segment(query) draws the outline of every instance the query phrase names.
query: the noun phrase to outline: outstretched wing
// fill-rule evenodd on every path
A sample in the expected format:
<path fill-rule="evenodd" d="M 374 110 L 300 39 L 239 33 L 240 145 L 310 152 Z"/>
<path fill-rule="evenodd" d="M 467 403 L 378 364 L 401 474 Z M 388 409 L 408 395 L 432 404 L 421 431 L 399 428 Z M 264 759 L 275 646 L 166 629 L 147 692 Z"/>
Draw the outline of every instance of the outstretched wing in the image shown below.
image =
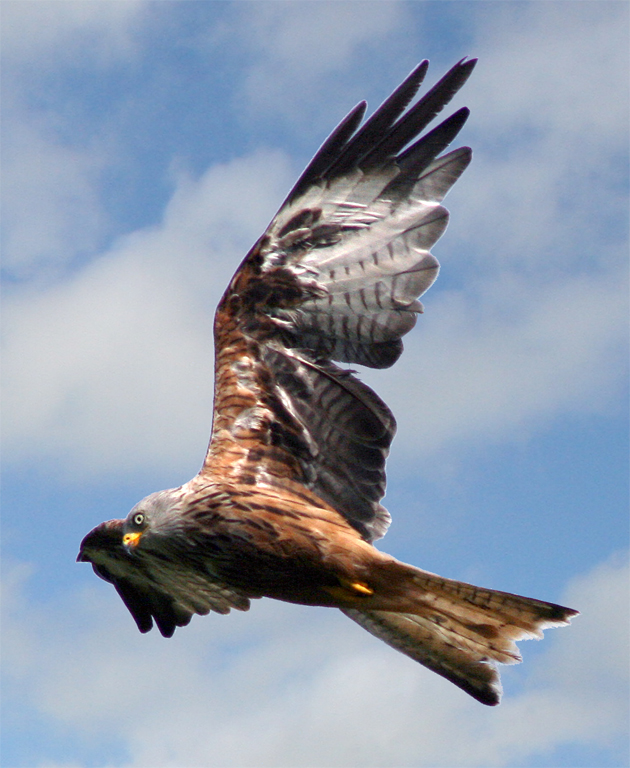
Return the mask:
<path fill-rule="evenodd" d="M 448 213 L 440 202 L 471 160 L 471 149 L 464 147 L 441 156 L 466 121 L 469 110 L 460 109 L 422 137 L 413 141 L 467 80 L 476 60 L 461 61 L 413 106 L 407 109 L 425 76 L 428 62 L 421 63 L 360 129 L 366 103 L 351 111 L 316 154 L 266 231 L 241 264 L 222 299 L 215 318 L 216 371 L 214 428 L 201 476 L 248 485 L 266 482 L 322 501 L 337 509 L 368 541 L 384 535 L 390 518 L 380 502 L 385 490 L 385 461 L 395 430 L 395 419 L 380 397 L 332 360 L 381 368 L 392 366 L 403 350 L 401 337 L 413 327 L 422 308 L 417 298 L 432 285 L 440 266 L 429 250 L 446 228 Z"/>

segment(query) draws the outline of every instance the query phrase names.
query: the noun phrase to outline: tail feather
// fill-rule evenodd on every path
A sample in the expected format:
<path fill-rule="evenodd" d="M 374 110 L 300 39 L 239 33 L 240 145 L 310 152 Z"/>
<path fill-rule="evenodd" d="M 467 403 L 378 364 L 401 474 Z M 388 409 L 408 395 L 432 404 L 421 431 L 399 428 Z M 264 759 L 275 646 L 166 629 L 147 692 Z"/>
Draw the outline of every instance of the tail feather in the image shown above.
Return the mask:
<path fill-rule="evenodd" d="M 377 610 L 358 608 L 341 608 L 346 615 L 381 640 L 449 680 L 484 704 L 495 705 L 500 701 L 502 689 L 496 663 L 511 664 L 521 662 L 521 655 L 514 641 L 533 638 L 542 638 L 544 629 L 567 624 L 579 612 L 558 605 L 499 591 L 479 588 L 472 585 L 443 578 L 404 564 L 390 562 L 390 579 L 398 570 L 397 582 L 399 597 L 392 602 L 392 608 L 397 601 L 401 610 Z"/>
<path fill-rule="evenodd" d="M 343 613 L 379 639 L 457 685 L 480 702 L 487 705 L 496 705 L 500 702 L 502 691 L 499 674 L 495 665 L 488 657 L 465 650 L 435 623 L 428 619 L 411 614 L 353 609 L 341 609 Z"/>

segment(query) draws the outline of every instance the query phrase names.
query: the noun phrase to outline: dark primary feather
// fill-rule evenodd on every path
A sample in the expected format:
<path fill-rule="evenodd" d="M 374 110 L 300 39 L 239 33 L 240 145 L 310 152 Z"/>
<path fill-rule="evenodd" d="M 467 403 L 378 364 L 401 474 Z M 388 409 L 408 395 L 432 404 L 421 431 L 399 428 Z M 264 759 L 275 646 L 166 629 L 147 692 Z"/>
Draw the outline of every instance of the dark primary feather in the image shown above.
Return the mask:
<path fill-rule="evenodd" d="M 362 169 L 367 170 L 382 163 L 384 157 L 394 156 L 427 126 L 451 100 L 467 80 L 476 64 L 476 59 L 468 60 L 462 59 L 435 85 L 395 124 L 391 128 L 385 136 L 366 156 L 361 162 Z"/>
<path fill-rule="evenodd" d="M 364 124 L 354 136 L 351 145 L 346 152 L 340 153 L 333 163 L 327 169 L 326 178 L 330 179 L 340 177 L 349 172 L 374 147 L 378 145 L 388 133 L 396 120 L 404 111 L 416 94 L 426 75 L 429 64 L 428 60 L 423 60 L 371 117 Z M 316 177 L 313 169 L 311 169 L 312 178 Z"/>
<path fill-rule="evenodd" d="M 360 124 L 367 108 L 367 102 L 362 101 L 348 114 L 331 134 L 320 148 L 298 180 L 289 194 L 282 207 L 292 202 L 307 190 L 309 186 L 322 177 L 334 161 L 339 159 L 344 146 Z"/>
<path fill-rule="evenodd" d="M 139 630 L 144 633 L 151 630 L 154 620 L 163 636 L 171 638 L 177 626 L 186 626 L 190 621 L 192 613 L 177 605 L 176 600 L 167 593 L 156 589 L 142 572 L 137 569 L 137 563 L 122 546 L 122 520 L 112 520 L 101 524 L 87 535 L 82 542 L 77 561 L 91 562 L 94 572 L 103 579 L 113 584 L 116 590 L 135 620 Z"/>
<path fill-rule="evenodd" d="M 294 201 L 311 186 L 323 180 L 329 182 L 346 174 L 360 165 L 364 170 L 383 165 L 385 161 L 392 158 L 428 125 L 465 83 L 476 63 L 476 59 L 468 60 L 462 59 L 411 109 L 399 121 L 398 119 L 414 97 L 427 73 L 429 62 L 424 59 L 355 134 L 356 129 L 365 112 L 366 103 L 362 102 L 349 113 L 317 152 L 291 191 L 281 209 Z"/>

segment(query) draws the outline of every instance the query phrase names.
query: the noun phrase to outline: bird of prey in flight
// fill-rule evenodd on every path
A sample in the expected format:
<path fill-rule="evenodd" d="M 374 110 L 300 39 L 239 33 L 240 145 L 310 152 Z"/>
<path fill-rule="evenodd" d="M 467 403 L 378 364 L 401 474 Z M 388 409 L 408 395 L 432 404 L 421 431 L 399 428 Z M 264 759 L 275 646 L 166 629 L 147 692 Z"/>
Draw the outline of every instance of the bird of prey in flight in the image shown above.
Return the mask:
<path fill-rule="evenodd" d="M 463 107 L 420 137 L 421 133 L 466 82 L 476 61 L 463 59 L 417 102 L 410 106 L 429 66 L 424 60 L 365 123 L 365 101 L 352 110 L 320 148 L 265 231 L 237 270 L 216 310 L 214 417 L 209 447 L 200 473 L 180 487 L 153 493 L 138 503 L 125 518 L 107 521 L 93 529 L 82 542 L 78 560 L 91 562 L 96 575 L 112 583 L 143 633 L 155 624 L 166 638 L 197 614 L 249 609 L 251 599 L 266 597 L 302 604 L 335 607 L 381 640 L 446 678 L 484 704 L 497 705 L 502 694 L 496 663 L 520 662 L 516 640 L 541 636 L 544 628 L 566 624 L 577 611 L 546 602 L 453 581 L 398 561 L 372 546 L 388 529 L 391 516 L 380 503 L 385 491 L 385 462 L 395 431 L 395 419 L 385 403 L 351 371 L 338 366 L 338 362 L 380 368 L 392 366 L 403 352 L 401 337 L 412 329 L 423 307 L 418 299 L 436 279 L 439 263 L 429 251 L 445 230 L 448 213 L 440 202 L 470 162 L 471 150 L 464 146 L 443 154 L 465 123 L 470 111 Z"/>

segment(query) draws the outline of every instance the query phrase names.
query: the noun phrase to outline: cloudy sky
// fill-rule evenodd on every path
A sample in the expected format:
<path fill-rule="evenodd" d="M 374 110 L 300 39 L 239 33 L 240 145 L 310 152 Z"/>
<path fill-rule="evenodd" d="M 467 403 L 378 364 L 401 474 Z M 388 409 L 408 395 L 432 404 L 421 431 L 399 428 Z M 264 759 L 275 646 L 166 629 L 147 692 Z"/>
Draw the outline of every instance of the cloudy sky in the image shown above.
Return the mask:
<path fill-rule="evenodd" d="M 246 768 L 599 767 L 627 765 L 627 381 L 628 5 L 624 2 L 188 2 L 3 1 L 3 408 L 4 767 Z M 335 611 L 259 601 L 249 613 L 196 618 L 169 641 L 153 632 L 142 637 L 113 589 L 74 561 L 82 535 L 105 518 L 122 517 L 142 495 L 189 480 L 200 465 L 209 433 L 212 385 L 211 323 L 214 307 L 238 261 L 265 227 L 306 162 L 341 117 L 364 97 L 374 109 L 422 57 L 431 59 L 429 85 L 466 54 L 479 57 L 478 67 L 451 110 L 466 104 L 473 112 L 459 143 L 473 146 L 474 161 L 447 199 L 452 224 L 434 250 L 443 267 L 401 361 L 391 371 L 363 373 L 399 418 L 399 431 L 389 463 L 388 505 L 395 522 L 380 547 L 403 560 L 450 577 L 559 602 L 583 611 L 570 629 L 548 631 L 543 643 L 523 643 L 524 665 L 503 669 L 504 701 L 498 709 L 483 708 L 458 689 L 380 643 Z"/>

